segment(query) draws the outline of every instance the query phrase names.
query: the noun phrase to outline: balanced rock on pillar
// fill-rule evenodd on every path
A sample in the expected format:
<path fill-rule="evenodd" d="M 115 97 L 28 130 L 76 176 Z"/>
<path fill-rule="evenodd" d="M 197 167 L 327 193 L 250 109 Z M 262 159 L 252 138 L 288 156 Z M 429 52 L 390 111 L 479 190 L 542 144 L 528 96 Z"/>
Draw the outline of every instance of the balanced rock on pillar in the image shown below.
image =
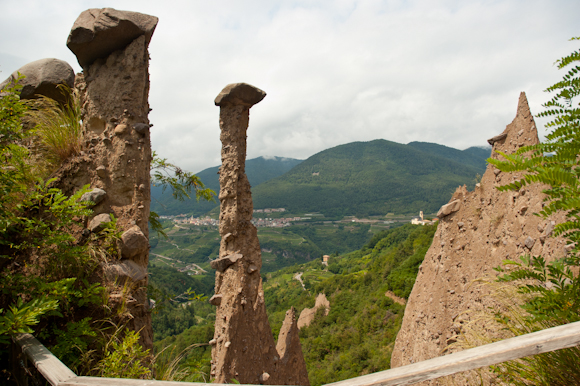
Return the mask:
<path fill-rule="evenodd" d="M 96 220 L 110 221 L 115 217 L 117 230 L 122 232 L 120 243 L 122 260 L 103 263 L 102 283 L 111 290 L 108 303 L 111 308 L 126 306 L 126 313 L 120 313 L 120 323 L 132 330 L 140 331 L 140 343 L 146 348 L 152 348 L 152 336 L 151 315 L 146 290 L 149 241 L 148 236 L 151 148 L 148 115 L 149 76 L 148 71 L 149 58 L 148 45 L 158 19 L 152 16 L 106 8 L 101 10 L 93 9 L 83 12 L 76 21 L 69 36 L 69 45 L 83 67 L 83 73 L 77 74 L 74 87 L 80 98 L 82 127 L 82 153 L 66 161 L 55 174 L 56 179 L 55 186 L 61 188 L 65 194 L 72 194 L 86 184 L 94 189 L 83 198 L 96 203 L 94 222 L 88 223 L 96 230 L 99 225 Z M 130 296 L 135 300 L 128 303 L 120 302 L 125 295 L 119 282 L 128 280 L 132 281 Z"/>
<path fill-rule="evenodd" d="M 249 109 L 265 97 L 265 92 L 245 83 L 235 83 L 225 87 L 215 100 L 215 104 L 220 106 L 220 122 L 222 149 L 222 165 L 220 171 L 220 233 L 222 237 L 218 259 L 211 262 L 212 268 L 216 269 L 215 295 L 210 302 L 217 306 L 214 337 L 211 341 L 212 347 L 212 360 L 211 375 L 218 383 L 229 383 L 233 379 L 246 384 L 309 384 L 303 358 L 297 359 L 299 344 L 297 337 L 294 317 L 284 336 L 290 334 L 290 351 L 285 351 L 292 359 L 281 363 L 266 312 L 260 270 L 262 264 L 260 247 L 255 226 L 251 223 L 253 208 L 250 185 L 245 172 L 246 146 L 246 134 L 249 118 Z"/>

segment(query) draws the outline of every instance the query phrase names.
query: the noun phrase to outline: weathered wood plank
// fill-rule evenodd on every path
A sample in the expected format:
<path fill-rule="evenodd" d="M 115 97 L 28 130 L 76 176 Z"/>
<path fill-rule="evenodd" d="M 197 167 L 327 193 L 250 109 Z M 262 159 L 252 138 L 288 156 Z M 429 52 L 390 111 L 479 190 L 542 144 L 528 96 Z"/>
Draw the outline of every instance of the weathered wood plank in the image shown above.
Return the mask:
<path fill-rule="evenodd" d="M 580 345 L 580 322 L 564 325 L 482 346 L 410 365 L 329 384 L 325 386 L 407 385 L 448 375 L 537 354 Z M 19 345 L 27 356 L 35 365 L 41 374 L 54 386 L 183 386 L 187 385 L 206 386 L 227 386 L 218 384 L 173 382 L 163 381 L 107 378 L 93 377 L 78 377 L 30 334 L 22 334 L 13 338 L 15 343 Z"/>
<path fill-rule="evenodd" d="M 80 376 L 60 383 L 59 386 L 185 386 L 189 385 L 202 386 L 221 386 L 218 384 L 179 382 L 164 381 L 152 380 L 128 379 L 93 377 L 84 377 Z M 230 385 L 222 385 L 225 386 L 232 386 Z"/>
<path fill-rule="evenodd" d="M 50 384 L 54 386 L 58 386 L 62 382 L 76 377 L 76 375 L 35 338 L 30 334 L 18 334 L 12 338 L 15 344 L 20 347 L 22 351 L 32 362 L 37 369 Z"/>
<path fill-rule="evenodd" d="M 407 385 L 448 375 L 542 353 L 580 345 L 580 321 L 566 325 L 555 327 L 537 332 L 516 337 L 436 358 L 401 367 L 354 378 L 329 384 L 325 386 L 339 386 L 402 385 Z"/>

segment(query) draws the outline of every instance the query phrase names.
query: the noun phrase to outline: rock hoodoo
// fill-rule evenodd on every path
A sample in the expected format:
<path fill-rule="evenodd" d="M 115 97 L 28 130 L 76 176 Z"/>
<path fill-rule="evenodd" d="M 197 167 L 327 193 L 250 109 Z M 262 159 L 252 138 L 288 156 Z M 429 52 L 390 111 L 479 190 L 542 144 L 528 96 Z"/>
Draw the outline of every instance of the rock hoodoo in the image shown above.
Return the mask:
<path fill-rule="evenodd" d="M 500 192 L 495 188 L 515 180 L 517 175 L 502 173 L 492 165 L 488 165 L 482 179 L 473 192 L 468 192 L 465 187 L 458 188 L 448 204 L 438 214 L 441 218 L 431 246 L 424 259 L 406 308 L 402 326 L 397 338 L 391 360 L 392 368 L 440 356 L 449 344 L 454 342 L 467 318 L 465 311 L 475 307 L 496 307 L 489 295 L 489 290 L 472 284 L 473 279 L 494 275 L 493 268 L 500 265 L 505 258 L 515 259 L 524 254 L 540 255 L 553 259 L 564 255 L 565 243 L 563 239 L 548 237 L 555 222 L 562 221 L 561 216 L 545 220 L 532 214 L 541 210 L 543 201 L 542 186 L 530 185 L 517 191 Z M 492 158 L 501 157 L 496 152 L 512 153 L 524 145 L 531 145 L 539 142 L 536 128 L 525 94 L 521 93 L 515 119 L 508 125 L 503 133 L 488 140 L 493 145 Z M 435 381 L 429 384 L 439 384 Z"/>
<path fill-rule="evenodd" d="M 211 374 L 217 383 L 229 383 L 233 378 L 243 384 L 309 384 L 298 338 L 294 312 L 288 313 L 284 326 L 284 343 L 278 342 L 285 349 L 282 354 L 278 352 L 267 317 L 260 273 L 262 262 L 257 230 L 251 222 L 253 209 L 250 186 L 245 171 L 246 145 L 246 134 L 249 118 L 249 109 L 265 97 L 265 92 L 245 83 L 237 83 L 226 86 L 214 101 L 220 108 L 220 122 L 222 149 L 222 165 L 220 169 L 220 228 L 221 240 L 219 257 L 210 264 L 216 271 L 215 295 L 210 302 L 217 307 L 212 353 Z"/>
<path fill-rule="evenodd" d="M 81 199 L 92 201 L 94 205 L 92 218 L 86 220 L 90 231 L 96 231 L 114 216 L 117 220 L 117 227 L 122 233 L 120 244 L 120 261 L 110 262 L 103 267 L 104 278 L 110 282 L 106 285 L 112 289 L 110 307 L 126 305 L 126 310 L 131 316 L 127 322 L 127 328 L 140 332 L 142 345 L 146 348 L 152 348 L 152 332 L 149 305 L 146 292 L 148 255 L 148 225 L 150 194 L 150 172 L 151 152 L 148 115 L 149 111 L 148 97 L 149 87 L 148 63 L 149 59 L 148 44 L 158 19 L 152 16 L 108 9 L 84 11 L 74 25 L 68 40 L 75 42 L 74 50 L 83 68 L 83 73 L 76 75 L 75 87 L 80 96 L 83 131 L 82 151 L 80 155 L 68 161 L 55 173 L 57 187 L 70 194 L 87 184 L 93 189 Z M 134 19 L 148 26 L 149 32 L 138 34 L 126 26 L 125 20 Z M 107 40 L 109 51 L 93 48 L 100 38 Z M 86 52 L 97 52 L 102 60 L 86 59 Z M 124 294 L 122 286 L 128 281 L 131 294 Z M 138 131 L 137 126 L 147 128 Z"/>

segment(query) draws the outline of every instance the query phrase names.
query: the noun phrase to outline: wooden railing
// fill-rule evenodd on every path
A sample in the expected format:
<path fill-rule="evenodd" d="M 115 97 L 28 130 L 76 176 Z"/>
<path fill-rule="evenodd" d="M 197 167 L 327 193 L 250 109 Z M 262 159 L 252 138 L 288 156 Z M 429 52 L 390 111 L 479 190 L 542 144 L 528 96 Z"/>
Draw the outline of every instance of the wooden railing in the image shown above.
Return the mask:
<path fill-rule="evenodd" d="M 375 373 L 329 384 L 333 386 L 407 385 L 437 378 L 529 356 L 580 345 L 580 322 L 576 322 L 512 338 L 405 366 Z M 195 385 L 200 386 L 217 384 L 175 382 L 147 380 L 121 379 L 77 376 L 61 362 L 37 340 L 31 334 L 21 334 L 13 338 L 14 344 L 13 363 L 25 369 L 25 360 L 30 360 L 43 377 L 53 386 L 178 386 Z M 19 379 L 26 382 L 26 376 L 21 372 Z M 21 383 L 21 386 L 26 386 L 26 383 Z M 24 358 L 18 359 L 19 354 Z"/>

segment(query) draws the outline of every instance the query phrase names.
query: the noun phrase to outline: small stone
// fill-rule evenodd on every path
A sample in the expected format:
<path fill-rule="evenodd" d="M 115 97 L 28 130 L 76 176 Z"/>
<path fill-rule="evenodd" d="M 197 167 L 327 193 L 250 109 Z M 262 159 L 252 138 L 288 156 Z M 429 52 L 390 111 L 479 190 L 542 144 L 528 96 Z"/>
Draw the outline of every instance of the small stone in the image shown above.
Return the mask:
<path fill-rule="evenodd" d="M 215 345 L 217 344 L 217 340 L 215 338 L 209 341 L 210 346 L 211 345 Z"/>
<path fill-rule="evenodd" d="M 109 222 L 112 221 L 110 214 L 103 213 L 105 214 L 100 214 L 96 216 L 89 222 L 88 229 L 92 232 L 96 233 L 100 231 L 104 228 L 104 224 Z"/>
<path fill-rule="evenodd" d="M 247 273 L 250 274 L 251 274 L 257 271 L 259 269 L 253 264 L 251 264 L 247 269 Z"/>
<path fill-rule="evenodd" d="M 150 125 L 145 123 L 137 123 L 133 125 L 133 129 L 140 134 L 144 135 L 149 129 L 150 127 Z"/>
<path fill-rule="evenodd" d="M 528 236 L 525 241 L 524 243 L 527 248 L 531 250 L 533 247 L 535 243 L 535 239 L 531 238 L 533 237 Z"/>
<path fill-rule="evenodd" d="M 267 382 L 270 377 L 271 376 L 267 373 L 265 372 L 261 374 L 259 378 L 260 383 L 263 384 L 265 382 Z"/>
<path fill-rule="evenodd" d="M 528 209 L 528 207 L 524 205 L 525 206 L 523 206 L 519 209 L 519 213 L 522 215 L 524 215 Z"/>
<path fill-rule="evenodd" d="M 224 344 L 225 348 L 229 348 L 231 346 L 231 342 L 229 341 Z"/>
<path fill-rule="evenodd" d="M 103 178 L 105 177 L 107 173 L 106 172 L 106 167 L 101 165 L 96 168 L 97 175 L 101 178 Z"/>
<path fill-rule="evenodd" d="M 455 294 L 455 290 L 451 290 L 450 293 L 451 294 Z"/>
<path fill-rule="evenodd" d="M 225 256 L 226 257 L 216 259 L 211 261 L 210 264 L 212 268 L 220 272 L 224 272 L 227 268 L 235 263 L 239 260 L 243 258 L 243 255 L 235 253 Z"/>
<path fill-rule="evenodd" d="M 464 227 L 464 223 L 462 222 L 458 222 L 458 224 L 457 224 L 460 230 L 461 229 Z"/>
<path fill-rule="evenodd" d="M 126 124 L 125 124 L 120 124 L 115 127 L 114 132 L 115 135 L 121 135 L 126 132 L 127 126 Z"/>
<path fill-rule="evenodd" d="M 555 226 L 555 222 L 554 221 L 550 221 L 547 225 L 545 231 L 545 236 L 549 236 L 551 235 L 553 231 Z"/>
<path fill-rule="evenodd" d="M 438 212 L 436 216 L 440 219 L 452 213 L 456 212 L 460 209 L 461 205 L 461 201 L 459 199 L 452 201 L 452 202 L 442 206 Z"/>
<path fill-rule="evenodd" d="M 492 146 L 497 142 L 502 140 L 506 138 L 507 137 L 507 133 L 502 133 L 487 140 L 488 143 Z"/>
<path fill-rule="evenodd" d="M 501 172 L 501 170 L 497 169 L 496 170 L 495 168 L 494 173 L 497 177 Z"/>
<path fill-rule="evenodd" d="M 96 205 L 100 203 L 104 198 L 106 194 L 107 193 L 103 190 L 98 188 L 95 188 L 88 192 L 83 194 L 80 199 L 81 202 L 85 202 L 88 201 L 92 202 Z"/>
<path fill-rule="evenodd" d="M 220 294 L 215 294 L 209 299 L 209 303 L 215 306 L 219 306 L 221 303 L 222 299 L 222 295 Z"/>

